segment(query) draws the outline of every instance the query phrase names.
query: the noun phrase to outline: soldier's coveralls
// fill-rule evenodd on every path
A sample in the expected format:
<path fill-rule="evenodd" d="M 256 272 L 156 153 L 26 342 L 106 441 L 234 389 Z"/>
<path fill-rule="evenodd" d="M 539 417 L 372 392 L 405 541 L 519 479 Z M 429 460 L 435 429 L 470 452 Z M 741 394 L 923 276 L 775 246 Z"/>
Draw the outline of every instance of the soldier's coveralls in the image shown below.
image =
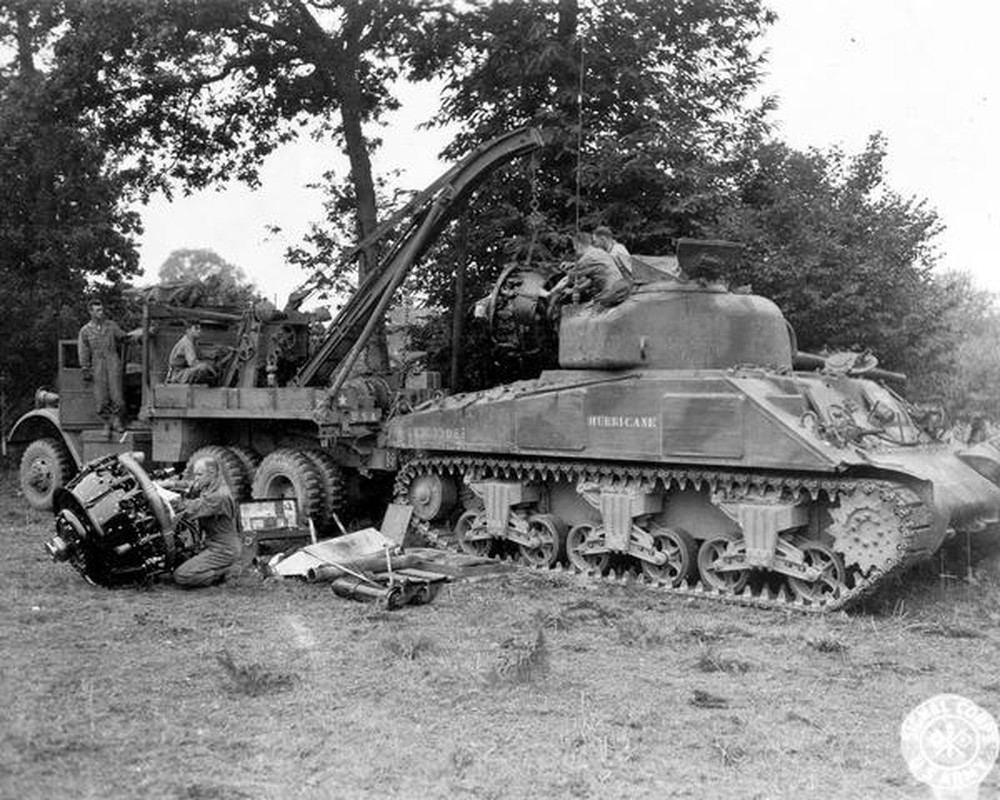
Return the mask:
<path fill-rule="evenodd" d="M 236 524 L 236 503 L 223 477 L 217 473 L 215 480 L 195 497 L 186 499 L 183 504 L 183 514 L 189 519 L 197 520 L 204 534 L 206 548 L 176 568 L 173 574 L 174 583 L 186 587 L 198 587 L 207 586 L 224 579 L 240 558 L 241 546 Z"/>
<path fill-rule="evenodd" d="M 168 361 L 169 371 L 167 377 L 167 383 L 211 383 L 215 376 L 215 370 L 209 362 L 199 359 L 197 348 L 191 337 L 186 334 L 176 342 L 171 351 Z"/>
<path fill-rule="evenodd" d="M 623 282 L 623 275 L 614 258 L 607 252 L 595 246 L 587 246 L 567 273 L 569 280 L 569 290 L 579 295 L 582 302 L 594 299 L 612 291 Z"/>
<path fill-rule="evenodd" d="M 80 329 L 78 337 L 78 349 L 80 364 L 85 372 L 90 371 L 93 377 L 92 384 L 95 407 L 98 415 L 107 420 L 116 417 L 120 418 L 123 408 L 122 375 L 122 366 L 118 348 L 120 342 L 129 336 L 114 322 L 106 319 L 98 323 L 91 320 Z"/>
<path fill-rule="evenodd" d="M 631 269 L 631 257 L 627 249 L 619 242 L 613 241 L 612 247 L 608 252 L 616 263 L 624 278 L 631 280 L 633 277 Z"/>

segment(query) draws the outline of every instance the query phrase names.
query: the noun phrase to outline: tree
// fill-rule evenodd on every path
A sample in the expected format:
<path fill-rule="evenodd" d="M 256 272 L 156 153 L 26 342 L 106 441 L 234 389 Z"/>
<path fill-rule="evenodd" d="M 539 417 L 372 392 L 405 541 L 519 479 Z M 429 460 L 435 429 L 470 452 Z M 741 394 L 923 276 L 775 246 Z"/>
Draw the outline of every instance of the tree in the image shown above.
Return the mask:
<path fill-rule="evenodd" d="M 925 377 L 922 388 L 928 395 L 938 399 L 945 407 L 951 419 L 968 422 L 980 417 L 1000 422 L 1000 311 L 997 307 L 995 295 L 974 288 L 967 273 L 951 273 L 943 275 L 941 280 L 958 285 L 962 302 L 955 305 L 947 315 L 948 328 L 957 332 L 957 345 L 950 352 L 947 366 Z"/>
<path fill-rule="evenodd" d="M 77 95 L 55 74 L 50 55 L 63 21 L 58 4 L 21 2 L 0 6 L 0 52 L 10 53 L 12 59 L 0 68 L 0 183 L 5 189 L 0 208 L 0 283 L 4 288 L 4 312 L 0 320 L 0 371 L 8 374 L 15 408 L 24 408 L 37 386 L 55 379 L 58 338 L 75 336 L 86 315 L 84 296 L 89 290 L 98 295 L 114 310 L 124 282 L 139 271 L 134 238 L 141 230 L 137 214 L 126 209 L 125 179 L 106 158 L 94 131 L 82 114 Z"/>
<path fill-rule="evenodd" d="M 211 249 L 179 249 L 171 252 L 158 271 L 159 280 L 164 283 L 199 283 L 205 290 L 200 302 L 207 305 L 232 306 L 243 306 L 258 298 L 257 287 L 248 278 L 243 269 L 228 262 Z"/>
<path fill-rule="evenodd" d="M 872 349 L 887 369 L 909 372 L 917 389 L 931 390 L 935 374 L 948 371 L 959 336 L 951 311 L 967 305 L 969 283 L 955 276 L 940 276 L 934 272 L 937 256 L 934 241 L 942 226 L 937 214 L 923 201 L 901 197 L 886 185 L 883 168 L 887 150 L 883 136 L 874 134 L 863 151 L 850 157 L 838 148 L 801 152 L 775 141 L 764 143 L 749 155 L 735 200 L 707 229 L 711 234 L 744 244 L 743 264 L 731 278 L 776 301 L 796 330 L 800 349 Z"/>

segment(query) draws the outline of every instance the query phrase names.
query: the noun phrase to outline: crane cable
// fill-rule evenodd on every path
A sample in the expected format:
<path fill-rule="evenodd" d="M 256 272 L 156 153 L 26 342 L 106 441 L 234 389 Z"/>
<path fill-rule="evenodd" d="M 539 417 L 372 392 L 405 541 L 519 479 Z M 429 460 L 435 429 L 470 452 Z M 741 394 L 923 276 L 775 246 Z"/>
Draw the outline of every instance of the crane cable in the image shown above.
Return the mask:
<path fill-rule="evenodd" d="M 580 36 L 580 62 L 577 99 L 578 107 L 577 156 L 575 183 L 575 236 L 580 234 L 581 179 L 582 167 L 583 114 L 585 55 L 584 37 Z M 573 270 L 573 302 L 577 303 L 580 291 L 580 276 L 578 270 Z"/>
<path fill-rule="evenodd" d="M 577 161 L 576 168 L 575 228 L 576 234 L 580 232 L 581 179 L 582 167 L 583 116 L 585 56 L 584 38 L 580 36 L 580 62 L 577 99 L 578 105 Z"/>

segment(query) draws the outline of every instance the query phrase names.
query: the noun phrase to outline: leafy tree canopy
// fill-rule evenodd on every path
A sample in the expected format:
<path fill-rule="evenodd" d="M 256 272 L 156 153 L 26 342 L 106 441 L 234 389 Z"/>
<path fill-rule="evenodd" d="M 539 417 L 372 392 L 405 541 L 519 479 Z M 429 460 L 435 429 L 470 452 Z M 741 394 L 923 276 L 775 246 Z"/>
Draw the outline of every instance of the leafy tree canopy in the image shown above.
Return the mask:
<path fill-rule="evenodd" d="M 0 5 L 0 52 L 11 57 L 0 66 L 0 183 L 5 189 L 0 208 L 0 283 L 4 288 L 4 313 L 0 321 L 0 371 L 6 372 L 14 389 L 15 406 L 24 407 L 38 383 L 51 383 L 55 375 L 58 337 L 73 337 L 87 315 L 83 297 L 89 290 L 103 297 L 114 310 L 121 286 L 139 271 L 134 239 L 141 231 L 138 215 L 123 202 L 124 177 L 107 158 L 96 134 L 83 118 L 76 92 L 52 74 L 49 56 L 64 22 L 57 3 L 24 2 Z"/>
<path fill-rule="evenodd" d="M 886 143 L 882 135 L 873 135 L 863 151 L 851 157 L 839 149 L 798 151 L 774 140 L 760 145 L 747 161 L 737 195 L 709 229 L 712 234 L 744 244 L 742 268 L 732 277 L 734 281 L 751 284 L 755 292 L 774 299 L 796 330 L 800 348 L 809 352 L 830 349 L 872 349 L 886 368 L 908 372 L 918 384 L 933 372 L 945 368 L 958 336 L 948 312 L 962 303 L 969 286 L 934 272 L 937 255 L 933 241 L 942 226 L 937 214 L 924 202 L 902 197 L 886 185 L 884 174 Z"/>

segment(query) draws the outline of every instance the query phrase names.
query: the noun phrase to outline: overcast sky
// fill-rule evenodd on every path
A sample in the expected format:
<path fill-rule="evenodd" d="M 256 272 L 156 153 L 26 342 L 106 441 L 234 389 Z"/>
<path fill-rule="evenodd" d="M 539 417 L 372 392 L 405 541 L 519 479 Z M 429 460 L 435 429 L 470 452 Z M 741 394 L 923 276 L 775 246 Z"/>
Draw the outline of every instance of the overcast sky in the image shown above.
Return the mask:
<path fill-rule="evenodd" d="M 1000 48 L 996 43 L 1000 6 L 983 0 L 769 0 L 780 17 L 765 39 L 770 64 L 764 90 L 778 97 L 778 135 L 794 147 L 841 145 L 853 153 L 863 148 L 869 134 L 881 129 L 888 138 L 888 180 L 901 194 L 926 198 L 948 227 L 939 240 L 942 269 L 969 270 L 980 287 L 1000 293 L 1000 271 L 993 266 L 993 241 L 1000 226 L 1000 115 L 996 87 L 1000 72 Z M 262 171 L 263 188 L 253 192 L 239 185 L 169 202 L 157 200 L 143 210 L 145 233 L 141 241 L 141 260 L 146 279 L 153 280 L 160 265 L 174 248 L 209 248 L 244 270 L 267 295 L 280 303 L 306 276 L 283 263 L 284 247 L 296 243 L 311 221 L 321 217 L 321 195 L 305 186 L 329 168 L 347 169 L 346 162 L 332 146 L 307 142 L 289 146 L 271 156 Z M 447 140 L 445 133 L 415 130 L 435 110 L 436 91 L 418 87 L 382 133 L 386 145 L 374 161 L 378 170 L 403 168 L 406 187 L 422 188 L 446 169 L 435 157 Z M 266 230 L 273 223 L 283 230 L 277 237 Z"/>

